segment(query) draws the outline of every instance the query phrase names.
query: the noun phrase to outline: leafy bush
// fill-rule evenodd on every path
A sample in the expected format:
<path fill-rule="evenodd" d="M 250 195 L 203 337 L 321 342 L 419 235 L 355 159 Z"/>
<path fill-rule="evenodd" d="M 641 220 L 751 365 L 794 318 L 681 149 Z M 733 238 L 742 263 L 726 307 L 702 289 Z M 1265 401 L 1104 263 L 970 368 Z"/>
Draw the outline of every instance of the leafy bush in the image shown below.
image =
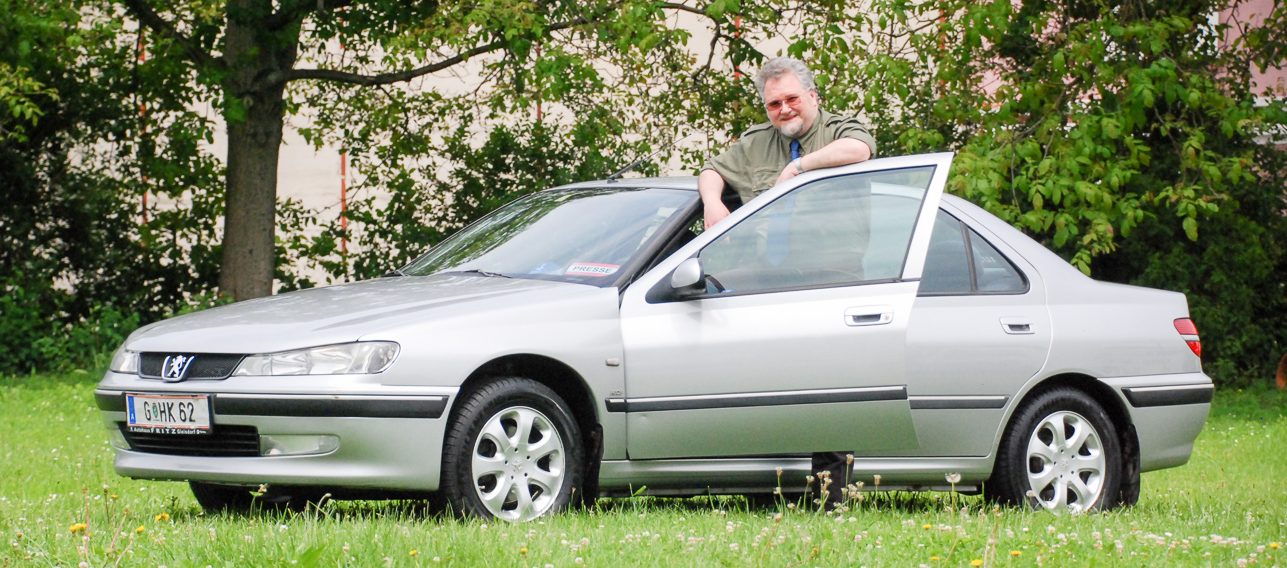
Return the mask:
<path fill-rule="evenodd" d="M 1287 205 L 1281 192 L 1281 181 L 1287 170 L 1283 153 L 1266 146 L 1257 158 L 1262 167 L 1260 183 L 1225 186 L 1228 196 L 1218 212 L 1205 218 L 1199 240 L 1188 240 L 1175 224 L 1151 218 L 1122 243 L 1118 251 L 1098 260 L 1093 267 L 1097 278 L 1185 292 L 1202 339 L 1204 370 L 1222 385 L 1233 386 L 1272 382 L 1278 359 L 1287 353 L 1287 253 Z"/>
<path fill-rule="evenodd" d="M 106 366 L 113 352 L 139 324 L 139 314 L 127 314 L 111 306 L 93 308 L 89 315 L 75 322 L 52 325 L 47 335 L 36 340 L 32 347 L 39 358 L 35 366 L 43 370 L 66 371 L 77 369 L 98 369 Z"/>
<path fill-rule="evenodd" d="M 4 295 L 0 297 L 0 373 L 8 374 L 41 371 L 64 371 L 99 368 L 105 365 L 113 351 L 139 324 L 139 316 L 108 305 L 94 307 L 85 316 L 71 315 L 59 308 L 71 303 L 71 297 L 64 291 L 53 289 L 36 281 L 33 286 L 17 286 L 7 283 L 3 287 Z"/>

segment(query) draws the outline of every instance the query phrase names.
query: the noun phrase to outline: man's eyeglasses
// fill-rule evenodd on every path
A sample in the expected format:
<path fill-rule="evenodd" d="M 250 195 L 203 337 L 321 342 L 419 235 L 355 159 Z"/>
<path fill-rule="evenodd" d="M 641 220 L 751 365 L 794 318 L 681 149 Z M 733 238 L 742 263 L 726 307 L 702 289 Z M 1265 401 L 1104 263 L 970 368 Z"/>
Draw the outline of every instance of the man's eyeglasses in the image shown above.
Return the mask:
<path fill-rule="evenodd" d="M 803 97 L 800 95 L 790 95 L 786 97 L 765 103 L 765 108 L 770 112 L 776 112 L 782 109 L 783 105 L 788 105 L 794 108 L 799 105 Z"/>

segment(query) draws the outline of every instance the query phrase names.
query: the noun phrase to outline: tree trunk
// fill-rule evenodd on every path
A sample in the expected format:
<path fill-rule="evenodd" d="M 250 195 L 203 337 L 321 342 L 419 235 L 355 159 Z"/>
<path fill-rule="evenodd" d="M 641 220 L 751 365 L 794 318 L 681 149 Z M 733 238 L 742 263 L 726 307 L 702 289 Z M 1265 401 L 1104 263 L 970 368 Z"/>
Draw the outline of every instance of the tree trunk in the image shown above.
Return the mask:
<path fill-rule="evenodd" d="M 224 115 L 228 133 L 227 179 L 221 271 L 219 281 L 220 293 L 238 301 L 272 294 L 275 262 L 275 213 L 278 164 L 285 113 L 284 84 L 257 87 L 254 80 L 267 74 L 292 68 L 297 55 L 298 25 L 271 32 L 262 22 L 272 9 L 271 0 L 233 0 L 228 3 L 228 17 L 224 58 L 230 71 L 223 81 L 225 97 Z"/>

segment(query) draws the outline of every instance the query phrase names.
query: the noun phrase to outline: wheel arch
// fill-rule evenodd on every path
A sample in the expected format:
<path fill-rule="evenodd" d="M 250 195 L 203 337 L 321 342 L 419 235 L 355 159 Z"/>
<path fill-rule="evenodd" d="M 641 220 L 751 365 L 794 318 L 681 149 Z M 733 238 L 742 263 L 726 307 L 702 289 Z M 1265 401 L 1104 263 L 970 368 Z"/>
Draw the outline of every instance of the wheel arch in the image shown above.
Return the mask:
<path fill-rule="evenodd" d="M 568 365 L 556 359 L 544 355 L 528 354 L 510 354 L 493 359 L 480 366 L 464 381 L 457 396 L 463 398 L 491 379 L 506 377 L 520 377 L 530 379 L 547 386 L 561 397 L 571 407 L 580 427 L 585 432 L 598 425 L 598 419 L 590 389 L 581 375 Z"/>
<path fill-rule="evenodd" d="M 1061 387 L 1068 387 L 1083 391 L 1090 396 L 1103 407 L 1105 411 L 1118 427 L 1125 429 L 1133 424 L 1125 404 L 1111 386 L 1089 375 L 1078 373 L 1065 373 L 1051 376 L 1041 381 L 1028 390 L 1013 408 L 1017 409 L 1040 394 L 1051 389 Z"/>
<path fill-rule="evenodd" d="M 597 478 L 603 450 L 603 434 L 592 392 L 585 380 L 575 369 L 563 362 L 549 356 L 526 353 L 502 355 L 479 366 L 463 383 L 455 399 L 460 401 L 492 379 L 507 377 L 521 377 L 538 382 L 554 391 L 571 409 L 579 427 L 586 450 L 587 469 L 585 477 L 585 493 L 591 500 L 598 491 Z M 453 404 L 448 419 L 454 421 L 457 417 L 457 405 Z"/>
<path fill-rule="evenodd" d="M 1123 399 L 1111 386 L 1090 375 L 1074 372 L 1067 372 L 1050 376 L 1038 382 L 1029 389 L 1012 405 L 999 430 L 996 441 L 999 447 L 1017 411 L 1030 401 L 1045 392 L 1057 388 L 1064 387 L 1076 389 L 1086 394 L 1102 407 L 1117 428 L 1118 439 L 1123 455 L 1123 470 L 1124 477 L 1119 500 L 1132 505 L 1138 497 L 1140 464 L 1140 447 L 1134 423 Z M 1126 483 L 1133 479 L 1134 487 L 1128 487 Z M 994 452 L 993 470 L 998 453 Z"/>

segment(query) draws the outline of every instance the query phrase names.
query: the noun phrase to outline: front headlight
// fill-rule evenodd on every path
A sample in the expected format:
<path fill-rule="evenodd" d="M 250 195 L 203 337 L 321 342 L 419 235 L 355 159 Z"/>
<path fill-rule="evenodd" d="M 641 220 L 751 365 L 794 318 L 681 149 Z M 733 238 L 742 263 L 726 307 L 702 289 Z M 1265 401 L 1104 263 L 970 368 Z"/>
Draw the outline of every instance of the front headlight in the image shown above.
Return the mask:
<path fill-rule="evenodd" d="M 139 369 L 139 357 L 138 352 L 128 351 L 121 347 L 114 354 L 108 369 L 114 372 L 124 374 L 137 374 Z"/>
<path fill-rule="evenodd" d="M 382 372 L 390 366 L 399 352 L 399 344 L 391 342 L 356 342 L 274 353 L 247 356 L 231 376 L 317 375 L 350 374 L 373 374 Z"/>

